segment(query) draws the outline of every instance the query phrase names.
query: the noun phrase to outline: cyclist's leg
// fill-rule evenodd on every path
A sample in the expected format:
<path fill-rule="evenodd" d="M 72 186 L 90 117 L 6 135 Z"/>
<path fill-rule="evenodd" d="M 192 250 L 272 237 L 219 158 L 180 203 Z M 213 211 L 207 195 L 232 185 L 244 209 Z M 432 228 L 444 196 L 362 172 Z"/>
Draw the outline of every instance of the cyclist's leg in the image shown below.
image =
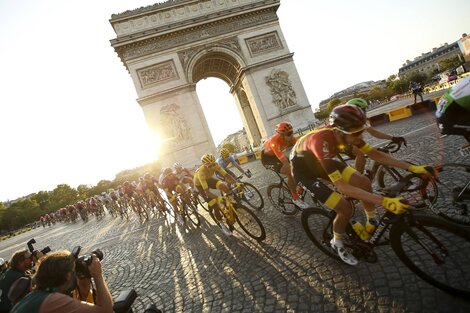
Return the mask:
<path fill-rule="evenodd" d="M 346 166 L 341 172 L 343 180 L 353 186 L 364 190 L 368 192 L 372 192 L 372 185 L 370 179 L 357 171 L 353 167 Z M 366 227 L 367 232 L 372 233 L 378 225 L 378 221 L 376 218 L 376 213 L 375 206 L 372 202 L 361 201 L 364 207 L 367 216 Z"/>
<path fill-rule="evenodd" d="M 221 221 L 223 216 L 223 215 L 217 203 L 217 199 L 215 198 L 208 198 L 205 191 L 204 190 L 200 185 L 196 185 L 196 187 L 200 194 L 204 198 L 207 203 L 209 207 L 213 212 L 214 216 L 217 221 Z M 215 179 L 211 177 L 211 178 L 207 179 L 207 184 L 210 190 L 211 189 L 217 189 L 217 182 L 220 180 Z"/>
<path fill-rule="evenodd" d="M 326 179 L 328 177 L 324 171 L 319 171 L 315 168 L 313 160 L 308 156 L 296 157 L 292 158 L 293 176 L 295 177 L 295 181 L 302 183 L 312 194 L 315 198 L 329 208 L 334 210 L 337 214 L 333 222 L 333 238 L 330 243 L 332 247 L 344 262 L 351 265 L 357 265 L 357 259 L 348 251 L 344 247 L 343 239 L 347 225 L 352 215 L 352 208 L 349 201 L 345 199 L 338 193 L 318 179 L 320 177 Z"/>

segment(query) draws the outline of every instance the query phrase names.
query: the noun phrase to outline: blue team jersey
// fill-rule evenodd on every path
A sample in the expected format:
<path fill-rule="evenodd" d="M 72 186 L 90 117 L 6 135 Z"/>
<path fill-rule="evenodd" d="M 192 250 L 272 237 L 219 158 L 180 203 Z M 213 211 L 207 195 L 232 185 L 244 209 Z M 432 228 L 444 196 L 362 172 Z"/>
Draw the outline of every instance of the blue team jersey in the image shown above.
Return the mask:
<path fill-rule="evenodd" d="M 225 160 L 221 157 L 217 158 L 216 161 L 222 168 L 226 169 L 230 163 L 234 166 L 238 163 L 233 155 L 230 155 L 227 160 Z"/>

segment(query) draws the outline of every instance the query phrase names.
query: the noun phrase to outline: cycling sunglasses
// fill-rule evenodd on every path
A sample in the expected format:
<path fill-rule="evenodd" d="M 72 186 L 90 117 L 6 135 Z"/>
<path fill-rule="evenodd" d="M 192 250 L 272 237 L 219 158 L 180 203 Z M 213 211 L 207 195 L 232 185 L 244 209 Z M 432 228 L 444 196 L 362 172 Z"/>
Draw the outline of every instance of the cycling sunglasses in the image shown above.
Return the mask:
<path fill-rule="evenodd" d="M 293 133 L 293 131 L 292 131 L 285 133 L 285 136 L 291 136 Z"/>

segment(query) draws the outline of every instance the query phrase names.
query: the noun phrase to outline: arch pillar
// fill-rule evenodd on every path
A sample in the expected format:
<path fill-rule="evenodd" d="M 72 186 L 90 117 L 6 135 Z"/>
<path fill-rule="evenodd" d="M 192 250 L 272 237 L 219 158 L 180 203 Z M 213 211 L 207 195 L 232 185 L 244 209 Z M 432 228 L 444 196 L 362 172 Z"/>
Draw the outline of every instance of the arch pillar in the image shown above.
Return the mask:
<path fill-rule="evenodd" d="M 216 153 L 216 148 L 196 92 L 195 84 L 190 84 L 179 87 L 173 90 L 155 94 L 138 100 L 142 108 L 148 125 L 161 136 L 162 142 L 159 153 L 159 158 L 161 159 L 164 166 L 169 166 L 177 160 L 187 166 L 192 166 L 197 164 L 201 156 L 206 153 Z"/>

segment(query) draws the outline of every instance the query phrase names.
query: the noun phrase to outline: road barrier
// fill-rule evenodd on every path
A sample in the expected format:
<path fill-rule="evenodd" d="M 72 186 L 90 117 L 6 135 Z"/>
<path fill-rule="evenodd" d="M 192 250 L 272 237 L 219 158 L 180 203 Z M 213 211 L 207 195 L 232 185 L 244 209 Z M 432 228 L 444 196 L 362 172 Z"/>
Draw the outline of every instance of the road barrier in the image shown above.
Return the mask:
<path fill-rule="evenodd" d="M 412 116 L 411 111 L 408 107 L 404 107 L 389 111 L 391 112 L 387 112 L 389 119 L 390 122 L 393 121 L 405 118 Z"/>
<path fill-rule="evenodd" d="M 391 110 L 391 111 L 372 116 L 368 119 L 371 126 L 374 126 L 406 118 L 419 114 L 426 113 L 434 112 L 436 109 L 436 105 L 440 98 L 441 97 L 436 97 L 431 100 L 428 100 L 414 104 L 405 106 Z"/>

